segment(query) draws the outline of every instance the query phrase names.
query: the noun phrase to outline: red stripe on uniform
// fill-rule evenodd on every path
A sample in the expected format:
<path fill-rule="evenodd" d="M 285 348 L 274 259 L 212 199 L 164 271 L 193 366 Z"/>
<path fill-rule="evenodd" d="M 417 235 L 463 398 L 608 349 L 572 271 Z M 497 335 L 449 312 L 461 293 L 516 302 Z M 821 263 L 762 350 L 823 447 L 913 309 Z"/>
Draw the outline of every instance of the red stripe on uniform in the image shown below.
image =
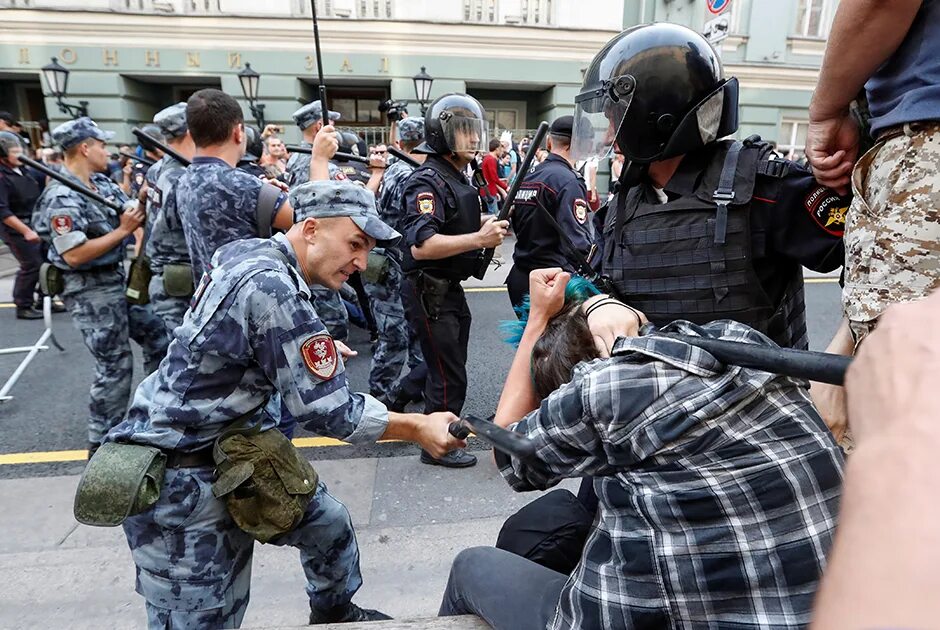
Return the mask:
<path fill-rule="evenodd" d="M 778 202 L 777 201 L 756 196 L 753 196 L 752 199 L 763 202 L 768 203 L 774 204 Z"/>

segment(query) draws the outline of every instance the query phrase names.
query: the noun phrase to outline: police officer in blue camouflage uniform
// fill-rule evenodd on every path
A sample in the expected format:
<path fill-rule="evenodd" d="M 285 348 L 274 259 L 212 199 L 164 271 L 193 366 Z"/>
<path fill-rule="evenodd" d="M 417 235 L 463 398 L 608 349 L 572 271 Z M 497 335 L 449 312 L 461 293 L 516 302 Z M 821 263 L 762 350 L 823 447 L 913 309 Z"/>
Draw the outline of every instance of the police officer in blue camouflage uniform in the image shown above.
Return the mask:
<path fill-rule="evenodd" d="M 448 434 L 448 423 L 457 418 L 450 413 L 422 415 L 391 413 L 372 396 L 350 392 L 341 353 L 309 302 L 309 283 L 338 288 L 353 269 L 365 269 L 368 251 L 377 244 L 391 247 L 400 235 L 378 219 L 372 193 L 344 182 L 314 181 L 300 187 L 291 194 L 298 221 L 288 232 L 269 239 L 245 239 L 219 249 L 211 273 L 205 277 L 159 371 L 141 383 L 127 419 L 110 433 L 109 440 L 155 446 L 167 452 L 167 468 L 161 496 L 153 507 L 124 521 L 124 529 L 137 569 L 137 591 L 146 598 L 149 628 L 238 628 L 248 604 L 253 538 L 236 527 L 223 502 L 213 496 L 212 443 L 243 415 L 263 432 L 275 428 L 276 421 L 258 409 L 278 391 L 294 416 L 312 431 L 354 443 L 371 443 L 383 437 L 413 440 L 439 455 L 464 444 Z M 312 624 L 387 619 L 385 615 L 350 603 L 362 583 L 356 539 L 348 513 L 320 481 L 303 518 L 293 530 L 272 539 L 271 544 L 298 547 L 306 578 Z"/>
<path fill-rule="evenodd" d="M 573 161 L 570 156 L 573 116 L 567 115 L 555 120 L 551 126 L 547 146 L 549 154 L 545 160 L 523 175 L 524 179 L 515 200 L 511 223 L 517 238 L 513 256 L 513 266 L 506 279 L 510 300 L 514 307 L 520 306 L 529 286 L 529 273 L 535 269 L 559 267 L 571 272 L 577 271 L 568 242 L 562 240 L 547 214 L 550 214 L 568 237 L 567 241 L 586 259 L 590 253 L 594 237 L 586 186 L 583 178 L 573 167 Z"/>
<path fill-rule="evenodd" d="M 145 251 L 153 274 L 149 286 L 150 302 L 153 310 L 163 321 L 169 333 L 181 324 L 192 294 L 192 269 L 179 210 L 176 201 L 176 185 L 186 166 L 168 154 L 147 171 L 147 238 Z M 159 111 L 154 117 L 154 123 L 159 127 L 169 146 L 183 157 L 192 160 L 195 148 L 186 123 L 186 104 L 181 102 Z M 184 280 L 187 273 L 190 279 L 189 287 L 185 286 Z M 169 271 L 169 283 L 163 274 L 165 270 Z"/>
<path fill-rule="evenodd" d="M 105 143 L 113 137 L 113 132 L 104 132 L 87 116 L 61 124 L 52 131 L 52 138 L 65 152 L 64 175 L 107 198 L 125 205 L 125 211 L 119 215 L 111 208 L 97 203 L 57 182 L 51 182 L 37 202 L 33 220 L 37 233 L 50 244 L 48 261 L 61 271 L 64 287 L 61 296 L 95 361 L 95 375 L 90 392 L 88 433 L 89 451 L 94 452 L 107 432 L 124 417 L 130 394 L 133 361 L 129 340 L 133 339 L 142 347 L 145 371 L 153 372 L 165 354 L 168 342 L 165 328 L 149 307 L 129 304 L 125 298 L 124 242 L 144 220 L 144 213 L 104 174 L 109 158 Z"/>
<path fill-rule="evenodd" d="M 379 335 L 378 342 L 374 345 L 369 380 L 370 392 L 388 402 L 389 408 L 396 411 L 403 411 L 406 403 L 421 400 L 427 372 L 417 335 L 409 335 L 409 324 L 406 318 L 401 296 L 401 251 L 397 248 L 376 248 L 370 256 L 370 269 L 363 274 L 365 289 L 371 301 Z M 378 205 L 380 218 L 399 232 L 402 222 L 402 194 L 404 183 L 414 170 L 413 165 L 399 159 L 386 168 Z M 424 118 L 410 117 L 397 122 L 398 134 L 402 150 L 409 153 L 424 139 Z M 419 162 L 424 162 L 425 154 L 413 153 L 412 157 Z M 398 381 L 406 361 L 410 372 Z"/>
<path fill-rule="evenodd" d="M 313 303 L 322 320 L 336 339 L 346 340 L 348 336 L 349 322 L 347 312 L 339 292 L 318 286 L 311 289 Z M 292 116 L 296 124 L 302 130 L 303 138 L 300 146 L 312 147 L 316 137 L 323 126 L 322 108 L 319 99 L 296 110 Z M 290 186 L 294 188 L 310 180 L 311 155 L 305 153 L 292 153 L 287 165 Z M 346 180 L 346 175 L 331 161 L 329 165 L 329 178 L 335 180 Z M 342 117 L 338 112 L 328 111 L 328 118 L 332 123 Z"/>

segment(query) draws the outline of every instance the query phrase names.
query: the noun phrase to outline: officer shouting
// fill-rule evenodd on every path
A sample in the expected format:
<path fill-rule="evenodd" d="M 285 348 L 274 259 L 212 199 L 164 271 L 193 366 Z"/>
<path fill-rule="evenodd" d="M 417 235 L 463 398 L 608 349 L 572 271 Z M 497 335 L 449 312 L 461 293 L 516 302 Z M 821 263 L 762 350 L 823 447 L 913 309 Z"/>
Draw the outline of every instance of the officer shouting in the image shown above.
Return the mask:
<path fill-rule="evenodd" d="M 594 236 L 589 214 L 588 196 L 583 176 L 574 169 L 570 153 L 573 117 L 568 115 L 557 119 L 552 123 L 547 144 L 549 153 L 548 158 L 523 175 L 524 180 L 516 197 L 511 221 L 517 240 L 513 256 L 513 264 L 506 281 L 512 306 L 518 307 L 528 292 L 530 272 L 535 269 L 557 267 L 573 272 L 575 268 L 571 261 L 572 252 L 567 251 L 569 244 L 562 241 L 558 231 L 546 214 L 550 214 L 560 228 L 566 232 L 571 245 L 586 259 L 590 253 Z"/>
<path fill-rule="evenodd" d="M 425 388 L 425 413 L 448 411 L 459 415 L 465 399 L 467 386 L 466 365 L 471 316 L 460 282 L 470 277 L 476 269 L 483 249 L 499 246 L 507 233 L 508 222 L 491 217 L 481 226 L 481 203 L 477 189 L 468 182 L 463 171 L 487 144 L 485 113 L 478 100 L 464 94 L 446 94 L 435 100 L 428 109 L 425 118 L 425 141 L 414 150 L 428 155 L 426 161 L 410 177 L 403 188 L 404 272 L 403 293 L 408 314 L 414 323 L 429 370 Z M 476 464 L 476 458 L 460 449 L 436 460 L 424 450 L 420 458 L 423 463 L 465 468 Z"/>

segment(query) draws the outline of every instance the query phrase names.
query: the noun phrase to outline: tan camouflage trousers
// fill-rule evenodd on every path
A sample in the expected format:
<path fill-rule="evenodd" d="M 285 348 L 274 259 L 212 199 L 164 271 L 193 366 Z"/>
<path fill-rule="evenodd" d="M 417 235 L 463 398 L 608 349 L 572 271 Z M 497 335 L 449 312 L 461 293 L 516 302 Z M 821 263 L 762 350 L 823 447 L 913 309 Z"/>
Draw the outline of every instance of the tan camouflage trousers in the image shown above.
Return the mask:
<path fill-rule="evenodd" d="M 858 161 L 852 176 L 853 200 L 846 218 L 845 241 L 846 253 L 843 307 L 857 344 L 873 329 L 878 318 L 890 304 L 921 299 L 940 285 L 940 122 L 906 124 L 879 142 Z"/>

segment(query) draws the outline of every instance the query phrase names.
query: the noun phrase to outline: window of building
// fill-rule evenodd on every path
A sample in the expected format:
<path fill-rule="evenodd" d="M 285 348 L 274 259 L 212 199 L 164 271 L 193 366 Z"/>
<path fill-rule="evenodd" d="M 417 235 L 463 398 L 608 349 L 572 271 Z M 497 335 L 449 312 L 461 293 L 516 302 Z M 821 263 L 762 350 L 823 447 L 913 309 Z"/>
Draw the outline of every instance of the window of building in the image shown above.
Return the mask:
<path fill-rule="evenodd" d="M 495 23 L 497 20 L 497 0 L 464 0 L 464 17 L 465 21 L 470 22 Z"/>
<path fill-rule="evenodd" d="M 516 130 L 519 117 L 517 110 L 505 109 L 486 109 L 485 111 L 489 130 L 494 134 L 493 137 L 497 137 L 500 132 L 508 130 Z"/>
<path fill-rule="evenodd" d="M 553 23 L 553 0 L 521 0 L 521 12 L 522 22 L 526 24 L 537 25 L 549 25 Z"/>
<path fill-rule="evenodd" d="M 781 123 L 780 139 L 777 145 L 777 152 L 786 158 L 792 160 L 801 160 L 804 156 L 808 127 L 808 121 L 800 121 L 783 119 Z"/>
<path fill-rule="evenodd" d="M 336 17 L 333 0 L 315 0 L 317 13 L 317 17 Z M 295 0 L 295 15 L 302 15 L 309 16 L 311 13 L 309 0 Z"/>
<path fill-rule="evenodd" d="M 799 0 L 796 28 L 796 34 L 803 37 L 822 38 L 826 37 L 828 29 L 828 22 L 831 11 L 832 0 Z"/>
<path fill-rule="evenodd" d="M 359 0 L 358 15 L 359 19 L 390 19 L 392 16 L 391 0 Z"/>
<path fill-rule="evenodd" d="M 388 98 L 388 91 L 382 88 L 344 89 L 336 89 L 329 90 L 328 97 L 329 109 L 340 113 L 342 117 L 339 124 L 344 127 L 360 125 L 385 125 L 385 117 L 378 109 L 379 103 Z"/>

